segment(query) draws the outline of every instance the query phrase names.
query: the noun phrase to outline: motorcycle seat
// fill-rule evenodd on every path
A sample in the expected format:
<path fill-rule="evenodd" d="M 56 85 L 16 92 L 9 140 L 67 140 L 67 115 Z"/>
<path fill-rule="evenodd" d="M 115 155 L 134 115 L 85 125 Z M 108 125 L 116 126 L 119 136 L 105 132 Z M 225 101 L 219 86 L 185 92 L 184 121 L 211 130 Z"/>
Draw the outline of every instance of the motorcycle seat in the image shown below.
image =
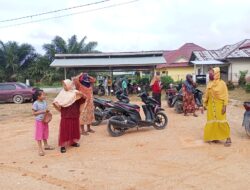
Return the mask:
<path fill-rule="evenodd" d="M 101 99 L 103 98 L 99 98 L 97 99 L 103 102 L 111 103 L 112 101 L 113 100 Z"/>

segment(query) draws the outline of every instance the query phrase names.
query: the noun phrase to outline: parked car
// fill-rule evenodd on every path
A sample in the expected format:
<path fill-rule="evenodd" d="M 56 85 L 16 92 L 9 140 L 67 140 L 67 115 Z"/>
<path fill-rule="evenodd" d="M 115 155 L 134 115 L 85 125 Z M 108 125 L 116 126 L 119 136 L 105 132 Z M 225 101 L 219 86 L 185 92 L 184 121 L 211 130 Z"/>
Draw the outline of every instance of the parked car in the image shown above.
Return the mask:
<path fill-rule="evenodd" d="M 32 101 L 34 98 L 34 94 L 37 89 L 37 88 L 30 87 L 23 83 L 17 82 L 7 82 L 3 83 L 0 83 L 0 102 L 12 102 L 20 104 L 26 101 Z"/>

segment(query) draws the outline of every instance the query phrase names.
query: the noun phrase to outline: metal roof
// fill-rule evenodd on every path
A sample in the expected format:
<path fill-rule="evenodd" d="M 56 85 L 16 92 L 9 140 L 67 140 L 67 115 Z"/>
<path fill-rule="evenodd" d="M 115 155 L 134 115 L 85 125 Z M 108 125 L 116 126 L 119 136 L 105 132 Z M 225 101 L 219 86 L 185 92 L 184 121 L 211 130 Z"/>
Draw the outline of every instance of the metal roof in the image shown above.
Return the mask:
<path fill-rule="evenodd" d="M 209 60 L 205 61 L 192 61 L 190 62 L 196 65 L 215 65 L 224 64 L 226 63 L 221 61 L 215 60 Z"/>
<path fill-rule="evenodd" d="M 153 68 L 152 67 L 157 65 L 167 63 L 162 55 L 161 56 L 157 56 L 149 57 L 148 56 L 144 57 L 131 57 L 105 58 L 101 57 L 91 58 L 66 58 L 62 59 L 62 58 L 57 59 L 57 58 L 52 62 L 50 66 L 53 67 L 74 68 L 78 67 L 90 69 L 91 68 L 95 69 L 97 68 L 108 69 L 113 68 L 111 69 L 124 68 L 137 68 L 142 67 L 140 68 L 149 67 Z"/>

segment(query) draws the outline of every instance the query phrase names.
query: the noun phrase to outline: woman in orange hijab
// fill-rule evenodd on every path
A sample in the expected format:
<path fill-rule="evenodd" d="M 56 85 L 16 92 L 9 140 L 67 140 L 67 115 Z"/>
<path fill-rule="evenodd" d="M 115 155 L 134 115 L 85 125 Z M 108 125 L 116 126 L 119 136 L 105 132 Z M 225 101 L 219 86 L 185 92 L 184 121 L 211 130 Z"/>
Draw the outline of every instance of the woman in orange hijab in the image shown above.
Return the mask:
<path fill-rule="evenodd" d="M 226 118 L 226 107 L 228 104 L 228 90 L 226 85 L 224 81 L 220 79 L 220 68 L 216 67 L 216 68 L 210 70 L 209 73 L 209 78 L 210 80 L 207 86 L 207 87 L 204 99 L 204 104 L 207 108 L 207 121 L 206 125 L 204 129 L 204 140 L 208 142 L 214 142 L 216 143 L 221 140 L 226 140 L 225 144 L 223 145 L 227 146 L 231 146 L 230 129 L 228 122 Z"/>

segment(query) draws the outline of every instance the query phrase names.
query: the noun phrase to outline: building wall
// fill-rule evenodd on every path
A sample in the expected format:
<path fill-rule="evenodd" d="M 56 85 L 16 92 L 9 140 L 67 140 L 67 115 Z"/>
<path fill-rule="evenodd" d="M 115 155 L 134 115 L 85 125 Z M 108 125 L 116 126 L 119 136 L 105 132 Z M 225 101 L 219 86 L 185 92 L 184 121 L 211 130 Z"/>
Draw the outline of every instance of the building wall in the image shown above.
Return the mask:
<path fill-rule="evenodd" d="M 194 72 L 194 68 L 192 67 L 179 67 L 177 68 L 166 68 L 156 69 L 156 71 L 160 71 L 161 72 L 161 76 L 167 75 L 172 77 L 174 80 L 175 81 L 182 80 L 180 79 L 184 80 L 186 79 L 186 75 L 189 74 L 193 74 Z M 163 73 L 165 70 L 165 74 Z"/>
<path fill-rule="evenodd" d="M 246 59 L 242 59 L 243 58 L 239 59 L 231 59 L 229 60 L 231 64 L 230 63 L 229 70 L 229 80 L 236 84 L 237 84 L 240 76 L 240 71 L 243 71 L 248 70 L 247 76 L 250 76 L 250 58 Z"/>

